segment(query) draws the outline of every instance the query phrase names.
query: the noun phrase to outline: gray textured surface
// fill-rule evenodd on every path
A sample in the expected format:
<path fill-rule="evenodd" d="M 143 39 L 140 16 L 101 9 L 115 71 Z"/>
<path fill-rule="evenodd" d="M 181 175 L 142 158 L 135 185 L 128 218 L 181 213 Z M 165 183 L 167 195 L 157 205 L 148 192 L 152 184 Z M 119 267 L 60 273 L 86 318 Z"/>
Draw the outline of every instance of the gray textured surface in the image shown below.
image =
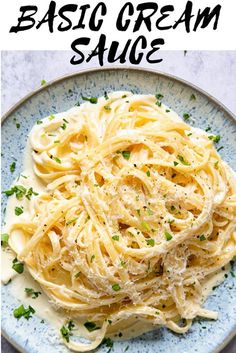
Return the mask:
<path fill-rule="evenodd" d="M 236 52 L 188 52 L 186 56 L 181 52 L 163 52 L 164 62 L 156 66 L 144 65 L 143 66 L 164 71 L 181 77 L 199 86 L 217 98 L 231 110 L 235 115 L 236 111 L 236 101 L 235 97 L 236 85 L 235 81 L 236 63 Z M 67 52 L 2 52 L 2 112 L 5 112 L 13 104 L 33 89 L 39 86 L 41 79 L 49 80 L 70 72 L 89 67 L 87 66 L 71 66 L 69 62 L 71 54 Z M 16 352 L 3 338 L 2 345 L 2 353 L 11 353 Z M 236 339 L 224 351 L 224 353 L 235 353 L 236 349 Z M 90 67 L 96 65 L 92 63 Z"/>

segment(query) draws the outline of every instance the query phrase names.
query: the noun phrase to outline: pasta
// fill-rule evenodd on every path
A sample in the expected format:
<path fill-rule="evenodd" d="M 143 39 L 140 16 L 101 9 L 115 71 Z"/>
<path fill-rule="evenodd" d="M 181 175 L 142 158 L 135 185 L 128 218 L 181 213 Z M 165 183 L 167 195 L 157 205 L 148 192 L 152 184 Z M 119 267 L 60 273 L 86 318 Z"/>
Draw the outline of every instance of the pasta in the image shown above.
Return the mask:
<path fill-rule="evenodd" d="M 140 322 L 153 328 L 164 326 L 178 333 L 186 333 L 197 316 L 213 319 L 217 319 L 217 313 L 202 307 L 211 287 L 219 281 L 217 276 L 236 254 L 236 186 L 234 173 L 220 157 L 213 144 L 219 137 L 191 127 L 161 102 L 162 96 L 136 95 L 129 92 L 114 92 L 99 98 L 89 98 L 87 102 L 64 113 L 49 116 L 33 127 L 29 137 L 33 161 L 33 171 L 43 184 L 43 190 L 29 199 L 30 218 L 22 215 L 11 226 L 10 245 L 53 303 L 65 310 L 74 323 L 84 318 L 93 326 L 90 343 L 82 343 L 72 337 L 63 341 L 70 349 L 81 352 L 95 349 L 104 338 Z M 20 238 L 16 239 L 12 233 L 20 229 Z"/>

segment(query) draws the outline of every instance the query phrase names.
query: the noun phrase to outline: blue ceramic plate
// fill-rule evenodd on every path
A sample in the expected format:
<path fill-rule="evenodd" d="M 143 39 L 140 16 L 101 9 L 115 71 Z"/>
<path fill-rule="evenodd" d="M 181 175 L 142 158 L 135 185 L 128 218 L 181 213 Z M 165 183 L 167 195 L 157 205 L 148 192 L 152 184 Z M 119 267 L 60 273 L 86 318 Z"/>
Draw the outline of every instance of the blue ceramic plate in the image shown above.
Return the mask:
<path fill-rule="evenodd" d="M 168 75 L 141 69 L 120 68 L 83 71 L 82 72 L 61 78 L 42 87 L 26 97 L 10 110 L 4 117 L 2 125 L 2 186 L 3 190 L 7 189 L 22 169 L 22 158 L 28 133 L 36 121 L 50 114 L 67 110 L 79 100 L 82 94 L 86 96 L 102 96 L 104 91 L 125 90 L 131 90 L 135 93 L 162 93 L 164 97 L 163 102 L 169 106 L 181 116 L 184 112 L 188 112 L 195 118 L 190 120 L 190 124 L 204 129 L 211 125 L 211 133 L 220 134 L 222 138 L 219 145 L 224 147 L 220 152 L 223 158 L 236 170 L 236 121 L 232 114 L 218 102 L 207 94 L 189 83 Z M 128 353 L 213 353 L 219 352 L 236 332 L 236 280 L 230 275 L 224 283 L 217 287 L 205 304 L 207 308 L 216 310 L 220 313 L 218 321 L 196 320 L 188 333 L 183 335 L 177 335 L 165 329 L 159 329 L 127 342 L 115 342 L 112 352 L 122 353 L 129 344 Z M 17 321 L 12 314 L 13 309 L 19 305 L 18 301 L 10 295 L 10 284 L 2 287 L 2 324 L 3 332 L 7 339 L 22 352 L 33 353 L 65 353 L 69 351 L 61 341 L 58 334 L 49 325 L 40 323 L 40 319 L 36 315 L 28 321 L 21 319 Z M 17 158 L 16 169 L 13 175 L 8 169 L 13 160 L 13 156 Z M 107 352 L 109 348 L 103 347 L 97 348 L 96 352 Z M 196 95 L 196 100 L 190 100 L 192 94 Z M 3 210 L 7 202 L 3 197 Z M 16 122 L 20 123 L 20 128 L 16 129 Z"/>

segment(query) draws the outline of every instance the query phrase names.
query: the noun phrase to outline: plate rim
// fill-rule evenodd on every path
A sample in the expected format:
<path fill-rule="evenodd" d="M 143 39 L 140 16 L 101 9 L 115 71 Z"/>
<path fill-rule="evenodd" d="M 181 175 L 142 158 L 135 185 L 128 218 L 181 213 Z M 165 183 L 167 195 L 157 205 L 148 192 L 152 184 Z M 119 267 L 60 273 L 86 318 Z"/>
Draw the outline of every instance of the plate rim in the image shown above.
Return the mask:
<path fill-rule="evenodd" d="M 116 65 L 114 66 L 105 66 L 100 68 L 96 67 L 87 69 L 83 69 L 79 71 L 68 74 L 65 74 L 49 81 L 45 84 L 33 90 L 24 96 L 14 104 L 2 115 L 1 119 L 1 123 L 11 114 L 29 99 L 31 98 L 40 92 L 64 80 L 70 79 L 77 76 L 104 71 L 115 70 L 123 71 L 128 70 L 141 72 L 145 72 L 158 75 L 165 78 L 169 78 L 178 82 L 186 85 L 191 87 L 212 101 L 217 105 L 235 121 L 236 121 L 236 115 L 228 108 L 216 98 L 212 95 L 203 89 L 187 80 L 184 79 L 172 74 L 167 73 L 163 71 L 156 70 L 143 67 L 137 67 L 126 65 L 122 67 Z"/>
<path fill-rule="evenodd" d="M 116 65 L 114 66 L 94 67 L 87 69 L 83 69 L 69 74 L 65 74 L 49 81 L 45 84 L 33 90 L 24 96 L 14 104 L 2 115 L 1 120 L 1 124 L 13 113 L 18 109 L 31 98 L 50 87 L 61 82 L 81 75 L 100 72 L 103 71 L 117 71 L 115 70 L 124 71 L 132 71 L 145 72 L 163 77 L 167 79 L 173 80 L 192 88 L 196 91 L 203 95 L 211 101 L 216 105 L 232 120 L 236 123 L 236 115 L 215 97 L 203 89 L 196 85 L 184 79 L 172 74 L 166 72 L 148 68 L 142 67 L 143 66 L 136 67 L 128 65 L 120 66 Z M 1 333 L 4 338 L 17 350 L 22 353 L 29 353 L 25 348 L 18 344 L 14 338 L 10 337 L 3 327 L 1 327 Z M 210 353 L 220 353 L 221 350 L 225 348 L 228 343 L 236 336 L 236 326 L 215 350 Z"/>

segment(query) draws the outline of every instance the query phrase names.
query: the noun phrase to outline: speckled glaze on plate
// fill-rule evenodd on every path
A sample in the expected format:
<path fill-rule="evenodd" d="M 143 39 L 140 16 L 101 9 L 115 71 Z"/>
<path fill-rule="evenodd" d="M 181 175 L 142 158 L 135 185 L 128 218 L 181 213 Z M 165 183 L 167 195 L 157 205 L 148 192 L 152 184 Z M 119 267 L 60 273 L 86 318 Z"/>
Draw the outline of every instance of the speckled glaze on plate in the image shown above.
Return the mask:
<path fill-rule="evenodd" d="M 173 109 L 181 116 L 185 111 L 191 114 L 190 124 L 204 129 L 210 126 L 212 133 L 221 135 L 219 146 L 224 146 L 220 153 L 223 158 L 236 172 L 236 120 L 232 113 L 205 92 L 187 82 L 169 75 L 139 68 L 107 68 L 79 72 L 56 80 L 44 86 L 25 97 L 3 117 L 2 130 L 2 190 L 7 189 L 20 172 L 22 168 L 22 159 L 28 133 L 36 121 L 50 114 L 67 110 L 80 100 L 81 94 L 88 96 L 102 96 L 104 91 L 125 90 L 131 90 L 135 93 L 162 93 L 164 97 L 163 102 Z M 129 345 L 128 353 L 215 353 L 220 351 L 236 333 L 236 279 L 229 275 L 223 284 L 217 287 L 204 306 L 208 308 L 220 312 L 218 321 L 204 320 L 196 320 L 189 332 L 183 335 L 177 335 L 164 328 L 156 330 L 126 342 L 115 342 L 112 352 L 121 353 Z M 69 352 L 62 342 L 60 336 L 49 325 L 40 323 L 41 319 L 36 316 L 27 321 L 23 319 L 17 320 L 13 317 L 12 312 L 15 307 L 19 306 L 19 301 L 10 295 L 10 284 L 2 287 L 2 330 L 5 337 L 18 349 L 22 352 L 33 353 L 64 353 Z M 10 173 L 9 166 L 13 162 L 13 157 L 17 158 L 15 173 Z M 109 351 L 107 347 L 102 346 L 95 351 L 100 353 Z M 2 211 L 6 204 L 6 198 L 2 197 Z M 192 94 L 196 95 L 196 100 L 190 100 Z M 20 128 L 16 129 L 16 122 L 20 123 Z"/>

